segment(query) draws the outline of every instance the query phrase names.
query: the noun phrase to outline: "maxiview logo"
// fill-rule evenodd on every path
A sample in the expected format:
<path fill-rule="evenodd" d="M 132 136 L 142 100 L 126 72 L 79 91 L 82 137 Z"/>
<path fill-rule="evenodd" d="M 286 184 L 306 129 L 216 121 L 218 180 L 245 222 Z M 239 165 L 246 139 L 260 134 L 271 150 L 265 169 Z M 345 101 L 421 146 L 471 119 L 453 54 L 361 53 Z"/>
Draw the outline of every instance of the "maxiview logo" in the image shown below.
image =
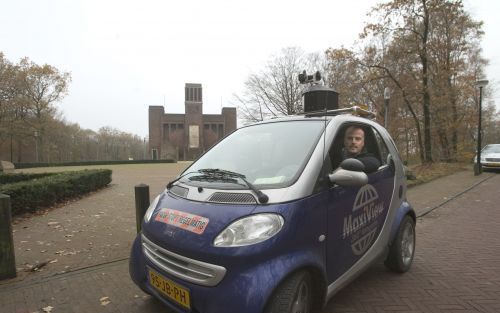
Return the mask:
<path fill-rule="evenodd" d="M 372 244 L 377 233 L 378 225 L 378 219 L 382 214 L 384 210 L 384 206 L 383 202 L 379 200 L 378 194 L 375 188 L 371 185 L 367 184 L 360 189 L 357 194 L 353 206 L 352 213 L 345 217 L 344 218 L 342 238 L 350 240 L 352 250 L 355 255 L 362 255 Z"/>

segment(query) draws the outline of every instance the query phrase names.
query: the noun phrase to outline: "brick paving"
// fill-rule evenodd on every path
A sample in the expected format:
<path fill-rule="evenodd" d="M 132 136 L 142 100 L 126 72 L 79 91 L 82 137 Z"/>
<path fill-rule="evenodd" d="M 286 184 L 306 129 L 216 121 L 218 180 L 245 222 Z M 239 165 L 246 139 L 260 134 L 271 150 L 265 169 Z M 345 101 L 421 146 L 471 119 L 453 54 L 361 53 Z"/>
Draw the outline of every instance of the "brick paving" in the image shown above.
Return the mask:
<path fill-rule="evenodd" d="M 487 173 L 478 177 L 462 172 L 409 190 L 409 197 L 418 212 L 424 212 L 449 198 L 459 194 L 474 184 L 478 185 L 419 219 L 417 225 L 417 246 L 416 255 L 411 271 L 401 276 L 388 271 L 381 263 L 375 265 L 331 299 L 322 313 L 361 312 L 423 312 L 500 312 L 500 225 L 500 211 L 498 191 L 500 175 Z M 96 233 L 85 229 L 71 237 L 60 236 L 77 225 L 100 225 L 101 218 L 92 219 L 93 215 L 107 215 L 102 219 L 113 220 L 131 231 L 120 233 L 113 227 L 113 234 L 101 244 L 97 239 L 95 248 L 68 255 L 54 254 L 60 261 L 47 265 L 41 273 L 23 273 L 17 279 L 0 282 L 0 312 L 30 313 L 41 312 L 50 305 L 54 313 L 65 312 L 171 312 L 156 300 L 143 294 L 131 281 L 128 275 L 128 250 L 135 227 L 133 213 L 124 213 L 122 217 L 111 218 L 120 210 L 133 210 L 133 185 L 144 182 L 152 185 L 152 194 L 162 189 L 168 169 L 162 172 L 154 168 L 155 175 L 147 181 L 135 180 L 144 170 L 126 174 L 116 171 L 113 178 L 114 186 L 41 216 L 36 216 L 20 221 L 14 226 L 16 247 L 21 245 L 22 249 L 16 251 L 19 266 L 32 255 L 40 259 L 41 252 L 26 251 L 28 245 L 38 246 L 37 241 L 50 242 L 58 251 L 81 241 L 84 247 L 90 236 L 102 235 L 101 230 L 95 229 Z M 47 226 L 47 221 L 54 219 L 66 223 L 63 217 L 78 209 L 83 210 L 81 219 L 77 223 L 72 219 L 63 231 Z M 112 191 L 122 193 L 121 205 L 113 205 L 114 201 L 109 200 Z M 38 227 L 38 232 L 30 238 L 24 237 Z M 111 250 L 107 244 L 120 244 Z M 99 252 L 108 250 L 102 258 Z M 111 229 L 103 229 L 104 234 Z M 93 223 L 84 222 L 91 219 Z"/>
<path fill-rule="evenodd" d="M 418 220 L 416 255 L 411 270 L 402 276 L 386 270 L 382 264 L 376 265 L 336 295 L 329 303 L 323 313 L 358 312 L 412 312 L 462 312 L 500 312 L 500 239 L 500 211 L 498 191 L 500 184 L 500 175 L 496 175 Z M 453 182 L 452 175 L 440 183 Z"/>

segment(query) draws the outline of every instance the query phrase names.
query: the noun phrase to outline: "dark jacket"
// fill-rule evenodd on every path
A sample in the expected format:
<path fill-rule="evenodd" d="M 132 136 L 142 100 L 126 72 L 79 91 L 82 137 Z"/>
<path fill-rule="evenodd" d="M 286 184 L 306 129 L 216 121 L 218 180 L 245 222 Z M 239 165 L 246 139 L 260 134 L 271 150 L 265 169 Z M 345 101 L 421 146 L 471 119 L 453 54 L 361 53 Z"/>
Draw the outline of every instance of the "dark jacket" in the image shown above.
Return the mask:
<path fill-rule="evenodd" d="M 354 158 L 360 161 L 364 164 L 365 168 L 364 172 L 369 173 L 371 173 L 377 171 L 377 170 L 381 164 L 381 162 L 376 158 L 374 154 L 368 152 L 362 151 L 361 153 L 351 158 Z M 345 159 L 349 157 L 349 155 L 348 157 L 344 151 L 343 150 L 342 156 L 343 154 L 343 159 Z"/>

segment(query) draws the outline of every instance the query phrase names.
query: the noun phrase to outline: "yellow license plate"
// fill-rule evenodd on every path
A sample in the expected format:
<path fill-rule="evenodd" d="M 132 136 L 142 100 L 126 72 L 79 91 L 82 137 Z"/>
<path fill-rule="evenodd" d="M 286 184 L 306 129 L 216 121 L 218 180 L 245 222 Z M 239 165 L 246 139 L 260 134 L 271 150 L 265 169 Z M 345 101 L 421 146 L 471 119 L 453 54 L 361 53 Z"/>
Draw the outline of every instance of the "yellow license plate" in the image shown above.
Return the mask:
<path fill-rule="evenodd" d="M 148 267 L 149 276 L 149 280 L 150 284 L 163 294 L 176 303 L 190 310 L 190 295 L 187 289 L 182 287 L 170 280 L 166 278 L 149 268 Z"/>

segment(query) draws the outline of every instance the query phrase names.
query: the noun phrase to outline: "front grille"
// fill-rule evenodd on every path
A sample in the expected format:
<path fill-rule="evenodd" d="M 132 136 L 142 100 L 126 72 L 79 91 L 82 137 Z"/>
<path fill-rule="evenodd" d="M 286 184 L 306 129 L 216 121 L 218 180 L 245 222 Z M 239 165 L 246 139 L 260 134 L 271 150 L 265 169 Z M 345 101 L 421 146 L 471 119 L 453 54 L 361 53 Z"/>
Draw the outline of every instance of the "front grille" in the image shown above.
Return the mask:
<path fill-rule="evenodd" d="M 189 190 L 186 188 L 175 185 L 169 189 L 169 192 L 180 197 L 181 197 L 185 198 L 187 195 Z"/>
<path fill-rule="evenodd" d="M 207 200 L 210 202 L 220 203 L 239 204 L 252 204 L 256 203 L 255 197 L 251 194 L 247 193 L 230 193 L 216 192 Z"/>
<path fill-rule="evenodd" d="M 500 162 L 500 158 L 486 158 L 486 161 L 491 162 Z"/>
<path fill-rule="evenodd" d="M 185 257 L 169 251 L 155 244 L 143 235 L 141 235 L 143 251 L 148 260 L 166 272 L 174 276 L 189 282 L 205 286 L 215 286 L 222 280 L 227 270 L 223 267 L 195 260 Z"/>

